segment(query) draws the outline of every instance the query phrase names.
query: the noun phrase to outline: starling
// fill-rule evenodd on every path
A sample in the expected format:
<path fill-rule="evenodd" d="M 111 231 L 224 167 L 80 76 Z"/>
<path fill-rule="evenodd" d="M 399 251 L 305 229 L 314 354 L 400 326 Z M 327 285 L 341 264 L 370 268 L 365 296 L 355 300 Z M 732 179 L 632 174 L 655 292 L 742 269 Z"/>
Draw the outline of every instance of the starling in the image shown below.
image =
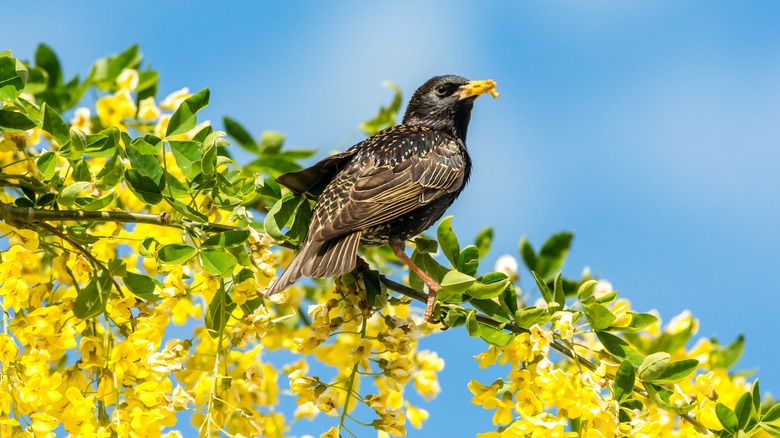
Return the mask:
<path fill-rule="evenodd" d="M 472 106 L 477 97 L 486 92 L 498 98 L 494 80 L 470 81 L 457 75 L 433 77 L 415 91 L 407 107 L 402 124 L 385 129 L 341 153 L 325 158 L 309 168 L 282 175 L 276 180 L 296 193 L 316 193 L 320 191 L 305 240 L 288 267 L 266 293 L 268 297 L 287 288 L 303 276 L 322 278 L 345 274 L 356 268 L 358 246 L 380 246 L 388 244 L 396 256 L 420 276 L 430 289 L 424 318 L 432 321 L 432 308 L 439 285 L 411 261 L 405 253 L 405 241 L 427 229 L 437 221 L 462 191 L 470 176 L 471 162 L 465 144 Z"/>

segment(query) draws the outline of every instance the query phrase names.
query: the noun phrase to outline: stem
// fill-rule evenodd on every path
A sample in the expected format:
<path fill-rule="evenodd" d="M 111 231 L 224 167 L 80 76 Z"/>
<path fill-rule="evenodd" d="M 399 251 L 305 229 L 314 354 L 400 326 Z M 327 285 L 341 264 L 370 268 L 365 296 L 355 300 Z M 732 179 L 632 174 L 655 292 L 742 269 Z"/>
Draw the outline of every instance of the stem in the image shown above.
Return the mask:
<path fill-rule="evenodd" d="M 358 373 L 359 363 L 355 363 L 352 369 L 348 382 L 347 391 L 343 410 L 338 427 L 341 431 L 345 420 L 348 415 L 348 410 L 350 399 L 352 395 L 352 390 L 354 383 L 355 378 Z M 367 318 L 363 318 L 361 330 L 361 336 L 365 336 L 367 325 Z"/>
<path fill-rule="evenodd" d="M 380 276 L 380 281 L 389 289 L 416 300 L 425 303 L 429 295 L 405 285 L 396 282 L 389 279 L 384 276 Z M 525 333 L 531 333 L 528 329 L 523 328 L 513 324 L 507 324 L 496 321 L 484 314 L 477 311 L 476 316 L 477 321 L 484 324 L 500 330 L 504 329 L 516 334 Z M 596 371 L 597 367 L 594 363 L 576 353 L 560 343 L 556 340 L 550 344 L 554 349 L 565 356 L 577 362 L 592 371 Z M 699 432 L 708 435 L 712 435 L 711 431 L 697 421 L 693 415 L 687 413 L 685 414 L 677 414 L 684 420 L 691 424 Z M 632 391 L 644 397 L 649 398 L 648 393 L 643 389 L 635 386 Z M 607 373 L 606 377 L 614 380 L 614 375 Z"/>

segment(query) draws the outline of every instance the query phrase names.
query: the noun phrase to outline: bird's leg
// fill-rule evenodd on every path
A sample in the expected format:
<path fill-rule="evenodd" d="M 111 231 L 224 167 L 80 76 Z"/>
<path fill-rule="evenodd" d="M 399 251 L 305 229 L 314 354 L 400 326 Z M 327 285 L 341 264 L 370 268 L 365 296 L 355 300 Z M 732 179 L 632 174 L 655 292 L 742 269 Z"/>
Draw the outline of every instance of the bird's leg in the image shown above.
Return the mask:
<path fill-rule="evenodd" d="M 405 245 L 404 241 L 396 237 L 391 237 L 389 241 L 389 245 L 394 254 L 419 276 L 428 287 L 429 291 L 424 316 L 425 320 L 432 323 L 436 322 L 433 317 L 433 308 L 437 293 L 441 286 L 411 260 L 405 253 Z"/>

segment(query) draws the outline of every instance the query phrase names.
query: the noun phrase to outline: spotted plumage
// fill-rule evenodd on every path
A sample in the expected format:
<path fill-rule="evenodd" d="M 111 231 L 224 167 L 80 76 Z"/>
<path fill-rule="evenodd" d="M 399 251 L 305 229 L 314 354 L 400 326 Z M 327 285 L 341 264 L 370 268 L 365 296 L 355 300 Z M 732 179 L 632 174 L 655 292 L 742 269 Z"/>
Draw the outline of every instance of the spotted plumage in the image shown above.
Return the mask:
<path fill-rule="evenodd" d="M 358 246 L 377 246 L 403 241 L 420 233 L 435 223 L 462 191 L 470 175 L 471 163 L 465 144 L 466 133 L 473 103 L 477 96 L 486 92 L 496 95 L 493 81 L 470 82 L 458 76 L 438 76 L 428 81 L 415 92 L 409 104 L 402 124 L 385 129 L 341 153 L 324 159 L 307 169 L 282 175 L 278 181 L 297 193 L 319 193 L 306 238 L 290 265 L 268 291 L 267 296 L 288 288 L 303 275 L 322 278 L 346 273 L 355 270 Z"/>

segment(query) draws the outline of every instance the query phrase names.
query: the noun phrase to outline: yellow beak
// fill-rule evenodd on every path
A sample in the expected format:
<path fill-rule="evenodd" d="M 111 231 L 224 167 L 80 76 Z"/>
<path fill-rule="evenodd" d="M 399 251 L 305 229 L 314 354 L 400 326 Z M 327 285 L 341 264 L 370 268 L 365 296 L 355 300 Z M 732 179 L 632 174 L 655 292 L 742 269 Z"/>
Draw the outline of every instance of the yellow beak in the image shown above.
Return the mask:
<path fill-rule="evenodd" d="M 497 83 L 491 79 L 478 81 L 471 81 L 464 85 L 463 85 L 457 90 L 455 94 L 460 96 L 459 99 L 460 100 L 473 96 L 477 96 L 488 93 L 495 98 L 499 98 L 499 93 L 495 90 Z"/>

